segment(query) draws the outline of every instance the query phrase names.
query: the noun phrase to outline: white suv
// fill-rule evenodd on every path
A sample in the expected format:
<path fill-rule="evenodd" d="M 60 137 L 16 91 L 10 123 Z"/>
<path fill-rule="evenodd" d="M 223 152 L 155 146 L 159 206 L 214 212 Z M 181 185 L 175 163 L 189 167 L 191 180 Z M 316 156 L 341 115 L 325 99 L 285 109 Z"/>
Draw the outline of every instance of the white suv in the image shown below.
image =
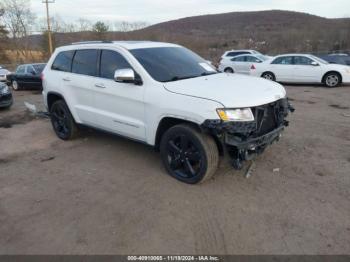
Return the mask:
<path fill-rule="evenodd" d="M 193 184 L 201 182 L 211 177 L 216 171 L 220 156 L 229 155 L 235 168 L 241 168 L 243 162 L 262 152 L 267 146 L 279 138 L 282 131 L 288 123 L 285 119 L 290 108 L 286 96 L 285 89 L 279 84 L 262 79 L 239 75 L 219 73 L 203 59 L 188 49 L 174 44 L 150 42 L 87 42 L 58 48 L 52 56 L 43 73 L 43 94 L 46 106 L 50 113 L 53 127 L 58 137 L 65 140 L 75 137 L 78 132 L 78 125 L 85 125 L 111 132 L 151 145 L 160 150 L 162 159 L 169 174 L 181 181 Z"/>

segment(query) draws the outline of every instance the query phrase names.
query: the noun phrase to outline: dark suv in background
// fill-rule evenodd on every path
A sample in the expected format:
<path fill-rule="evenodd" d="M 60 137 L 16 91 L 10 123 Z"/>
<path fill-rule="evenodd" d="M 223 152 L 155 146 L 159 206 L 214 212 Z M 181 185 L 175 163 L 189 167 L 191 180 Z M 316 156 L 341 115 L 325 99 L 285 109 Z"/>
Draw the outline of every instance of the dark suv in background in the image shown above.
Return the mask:
<path fill-rule="evenodd" d="M 38 64 L 29 64 L 19 65 L 14 73 L 12 74 L 7 75 L 7 81 L 12 87 L 15 91 L 22 89 L 35 89 L 42 90 L 42 85 L 41 74 L 46 65 L 47 64 L 40 63 Z"/>

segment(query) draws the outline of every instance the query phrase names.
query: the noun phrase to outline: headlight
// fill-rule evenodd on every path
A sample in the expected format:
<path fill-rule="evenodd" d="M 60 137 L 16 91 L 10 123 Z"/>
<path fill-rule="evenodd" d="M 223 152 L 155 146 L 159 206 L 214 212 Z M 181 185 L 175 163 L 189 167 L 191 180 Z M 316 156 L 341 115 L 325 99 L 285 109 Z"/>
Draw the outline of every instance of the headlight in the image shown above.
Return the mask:
<path fill-rule="evenodd" d="M 217 109 L 217 112 L 222 121 L 239 121 L 243 122 L 254 121 L 254 117 L 252 112 L 250 108 L 245 108 L 241 109 Z"/>
<path fill-rule="evenodd" d="M 0 93 L 5 94 L 9 93 L 10 91 L 9 87 L 8 86 L 4 86 L 0 91 Z"/>

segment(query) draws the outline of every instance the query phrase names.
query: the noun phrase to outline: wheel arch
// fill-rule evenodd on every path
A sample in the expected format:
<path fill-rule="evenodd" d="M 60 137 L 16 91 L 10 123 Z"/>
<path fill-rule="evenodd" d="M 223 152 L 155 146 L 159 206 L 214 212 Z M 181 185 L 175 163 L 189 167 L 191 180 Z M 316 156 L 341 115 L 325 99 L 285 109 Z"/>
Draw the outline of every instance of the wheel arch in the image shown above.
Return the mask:
<path fill-rule="evenodd" d="M 224 72 L 228 69 L 232 70 L 233 74 L 235 71 L 232 66 L 225 66 L 224 71 L 223 69 Z"/>
<path fill-rule="evenodd" d="M 339 72 L 335 70 L 331 70 L 327 72 L 323 75 L 322 79 L 322 83 L 325 83 L 326 77 L 328 74 L 334 73 L 338 75 L 339 75 L 340 79 L 339 85 L 340 84 L 341 84 L 343 79 L 342 74 Z"/>
<path fill-rule="evenodd" d="M 62 100 L 66 102 L 66 101 L 63 95 L 60 94 L 56 92 L 50 91 L 49 93 L 48 91 L 47 98 L 47 103 L 48 111 L 50 111 L 51 107 L 55 101 Z"/>
<path fill-rule="evenodd" d="M 159 151 L 160 144 L 162 136 L 164 135 L 167 130 L 176 125 L 183 124 L 187 124 L 191 126 L 200 132 L 205 132 L 205 130 L 197 123 L 184 119 L 173 117 L 169 117 L 165 116 L 167 117 L 162 118 L 158 125 L 156 133 L 155 142 L 155 146 L 154 146 L 157 151 Z M 214 140 L 218 148 L 220 156 L 224 154 L 224 149 L 222 144 L 218 138 L 210 133 L 211 132 L 207 132 Z"/>

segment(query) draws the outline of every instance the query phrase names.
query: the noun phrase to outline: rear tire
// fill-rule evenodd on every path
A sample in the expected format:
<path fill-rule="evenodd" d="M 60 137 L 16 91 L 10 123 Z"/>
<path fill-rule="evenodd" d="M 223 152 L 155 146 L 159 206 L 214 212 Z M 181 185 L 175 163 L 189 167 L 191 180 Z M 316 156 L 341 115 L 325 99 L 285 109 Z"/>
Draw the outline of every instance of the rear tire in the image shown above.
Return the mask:
<path fill-rule="evenodd" d="M 182 182 L 190 184 L 195 184 L 203 182 L 211 178 L 215 173 L 218 167 L 219 161 L 219 154 L 217 146 L 213 138 L 208 135 L 198 131 L 190 125 L 182 124 L 173 127 L 166 131 L 161 140 L 160 151 L 164 166 L 170 175 Z"/>
<path fill-rule="evenodd" d="M 276 81 L 276 79 L 275 75 L 271 72 L 264 72 L 261 76 L 262 78 L 273 81 Z"/>
<path fill-rule="evenodd" d="M 332 73 L 329 73 L 324 76 L 323 83 L 324 83 L 326 87 L 331 88 L 338 87 L 341 83 L 341 78 L 340 74 L 335 72 L 330 72 Z"/>
<path fill-rule="evenodd" d="M 54 102 L 50 109 L 50 116 L 52 125 L 55 132 L 58 137 L 63 140 L 69 140 L 73 139 L 78 136 L 78 129 L 73 117 L 70 112 L 68 107 L 64 101 L 63 100 L 59 100 L 55 102 Z"/>
<path fill-rule="evenodd" d="M 227 73 L 234 73 L 234 70 L 231 68 L 225 68 L 224 72 Z"/>

